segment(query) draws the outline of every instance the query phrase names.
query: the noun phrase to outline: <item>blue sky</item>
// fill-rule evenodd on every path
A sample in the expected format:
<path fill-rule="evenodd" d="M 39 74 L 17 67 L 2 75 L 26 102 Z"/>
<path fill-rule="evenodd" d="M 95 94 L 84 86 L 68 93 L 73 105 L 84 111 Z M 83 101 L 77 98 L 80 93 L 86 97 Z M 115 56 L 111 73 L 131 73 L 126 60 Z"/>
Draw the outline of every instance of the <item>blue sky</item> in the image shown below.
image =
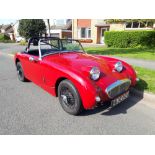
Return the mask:
<path fill-rule="evenodd" d="M 0 19 L 0 26 L 2 24 L 6 24 L 15 23 L 17 19 Z"/>

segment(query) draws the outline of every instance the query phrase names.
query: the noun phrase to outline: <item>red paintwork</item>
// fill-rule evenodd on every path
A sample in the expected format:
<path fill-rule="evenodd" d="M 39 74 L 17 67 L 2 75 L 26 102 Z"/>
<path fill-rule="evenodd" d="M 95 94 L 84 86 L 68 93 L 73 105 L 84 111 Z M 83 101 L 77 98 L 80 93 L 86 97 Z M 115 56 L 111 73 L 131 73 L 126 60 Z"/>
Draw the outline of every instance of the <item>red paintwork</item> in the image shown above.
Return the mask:
<path fill-rule="evenodd" d="M 24 53 L 19 53 L 15 55 L 15 63 L 17 59 L 21 62 L 26 78 L 32 81 L 47 91 L 52 95 L 57 96 L 57 84 L 64 78 L 69 79 L 74 85 L 77 89 L 81 97 L 84 108 L 87 109 L 91 108 L 95 106 L 95 97 L 99 95 L 104 102 L 109 99 L 105 92 L 106 87 L 117 80 L 126 78 L 130 78 L 132 82 L 133 87 L 136 83 L 136 74 L 132 67 L 128 64 L 122 61 L 126 69 L 120 73 L 116 72 L 112 72 L 114 65 L 118 60 L 118 59 L 105 56 L 96 55 L 92 55 L 81 53 L 72 52 L 70 53 L 54 54 L 45 57 L 37 62 L 29 62 L 29 55 Z M 102 75 L 98 81 L 92 81 L 89 76 L 90 69 L 95 66 L 97 66 L 100 68 Z"/>

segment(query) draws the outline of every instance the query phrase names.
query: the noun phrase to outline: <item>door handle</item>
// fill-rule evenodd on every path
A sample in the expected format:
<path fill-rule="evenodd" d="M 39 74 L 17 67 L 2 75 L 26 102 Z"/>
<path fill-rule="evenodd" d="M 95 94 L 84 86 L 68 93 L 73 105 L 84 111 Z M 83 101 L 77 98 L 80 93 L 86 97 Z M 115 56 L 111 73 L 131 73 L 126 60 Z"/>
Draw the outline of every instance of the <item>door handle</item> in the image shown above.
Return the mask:
<path fill-rule="evenodd" d="M 39 60 L 31 56 L 29 57 L 29 61 L 33 62 L 37 62 Z"/>
<path fill-rule="evenodd" d="M 34 57 L 29 57 L 29 61 L 33 62 L 34 61 Z"/>

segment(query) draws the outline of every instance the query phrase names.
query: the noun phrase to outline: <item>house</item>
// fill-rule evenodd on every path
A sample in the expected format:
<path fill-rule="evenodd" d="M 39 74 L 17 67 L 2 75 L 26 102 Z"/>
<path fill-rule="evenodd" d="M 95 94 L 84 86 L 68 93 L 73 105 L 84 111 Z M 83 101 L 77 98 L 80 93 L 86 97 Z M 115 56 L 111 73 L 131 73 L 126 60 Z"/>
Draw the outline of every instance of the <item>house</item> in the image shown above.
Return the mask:
<path fill-rule="evenodd" d="M 0 28 L 0 33 L 3 34 L 8 35 L 6 36 L 10 37 L 11 40 L 14 40 L 14 32 L 12 24 L 9 24 L 5 25 L 1 25 Z"/>
<path fill-rule="evenodd" d="M 50 23 L 51 27 L 50 28 L 50 36 L 52 37 L 67 38 L 72 38 L 72 20 L 68 19 L 52 20 L 51 18 Z"/>
<path fill-rule="evenodd" d="M 81 40 L 81 42 L 86 42 L 98 44 L 104 44 L 104 32 L 109 30 L 110 26 L 109 24 L 106 24 L 105 20 L 101 19 L 100 20 L 96 19 L 73 19 L 72 22 L 72 38 Z"/>
<path fill-rule="evenodd" d="M 106 20 L 110 25 L 110 31 L 114 31 L 118 30 L 116 31 L 132 30 L 150 30 L 155 29 L 155 23 L 153 21 L 149 20 L 141 19 L 144 21 L 141 21 L 137 19 L 138 20 L 134 19 L 135 20 L 127 19 L 119 19 L 115 20 L 113 19 L 109 19 L 111 20 Z"/>
<path fill-rule="evenodd" d="M 20 36 L 18 31 L 19 21 L 18 19 L 14 24 L 13 26 L 14 34 L 15 38 L 19 36 Z"/>
<path fill-rule="evenodd" d="M 0 34 L 1 32 L 2 24 L 1 26 L 0 24 Z"/>
<path fill-rule="evenodd" d="M 143 21 L 138 20 L 122 19 L 109 19 L 111 20 L 105 19 L 73 19 L 72 22 L 72 38 L 81 40 L 81 42 L 93 43 L 98 44 L 104 44 L 104 32 L 107 31 L 117 31 L 134 30 L 150 30 L 155 29 L 155 21 L 151 20 L 143 19 Z"/>

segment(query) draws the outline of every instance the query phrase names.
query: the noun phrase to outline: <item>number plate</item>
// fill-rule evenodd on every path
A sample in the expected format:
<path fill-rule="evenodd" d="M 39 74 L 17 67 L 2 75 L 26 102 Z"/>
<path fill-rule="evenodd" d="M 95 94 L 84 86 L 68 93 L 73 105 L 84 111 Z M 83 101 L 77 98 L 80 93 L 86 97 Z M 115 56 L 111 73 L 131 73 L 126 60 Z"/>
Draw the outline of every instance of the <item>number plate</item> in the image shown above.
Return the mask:
<path fill-rule="evenodd" d="M 129 97 L 129 91 L 125 93 L 111 101 L 111 107 L 114 107 L 119 104 L 125 100 Z"/>

